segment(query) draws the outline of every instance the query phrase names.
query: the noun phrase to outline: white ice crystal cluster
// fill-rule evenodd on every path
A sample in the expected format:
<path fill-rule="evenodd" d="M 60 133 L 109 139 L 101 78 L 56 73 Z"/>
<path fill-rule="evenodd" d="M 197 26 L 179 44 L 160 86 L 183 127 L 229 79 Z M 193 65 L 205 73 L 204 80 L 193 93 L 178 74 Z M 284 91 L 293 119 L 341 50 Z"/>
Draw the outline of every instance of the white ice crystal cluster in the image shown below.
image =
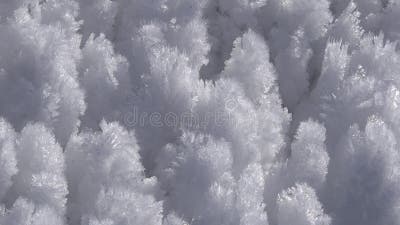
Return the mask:
<path fill-rule="evenodd" d="M 400 0 L 0 0 L 0 225 L 348 225 L 400 225 L 400 150 L 400 65 Z"/>

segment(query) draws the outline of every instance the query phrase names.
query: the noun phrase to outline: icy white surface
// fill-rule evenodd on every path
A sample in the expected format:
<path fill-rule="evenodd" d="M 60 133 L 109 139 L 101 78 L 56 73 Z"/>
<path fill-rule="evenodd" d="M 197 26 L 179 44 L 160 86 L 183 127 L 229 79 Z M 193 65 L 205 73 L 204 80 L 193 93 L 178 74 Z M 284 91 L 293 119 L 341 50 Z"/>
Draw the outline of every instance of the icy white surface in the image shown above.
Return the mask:
<path fill-rule="evenodd" d="M 400 225 L 400 29 L 400 0 L 0 0 L 0 225 Z"/>

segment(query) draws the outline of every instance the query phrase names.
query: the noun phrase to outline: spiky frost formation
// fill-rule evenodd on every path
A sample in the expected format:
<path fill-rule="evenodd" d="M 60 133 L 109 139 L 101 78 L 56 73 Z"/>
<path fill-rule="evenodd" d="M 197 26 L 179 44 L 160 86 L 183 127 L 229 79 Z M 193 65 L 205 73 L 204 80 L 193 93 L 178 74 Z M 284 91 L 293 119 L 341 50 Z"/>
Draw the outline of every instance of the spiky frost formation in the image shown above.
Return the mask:
<path fill-rule="evenodd" d="M 69 216 L 74 223 L 91 224 L 115 223 L 140 224 L 144 223 L 153 225 L 161 223 L 161 204 L 155 200 L 154 195 L 157 191 L 155 178 L 144 178 L 144 169 L 139 160 L 138 147 L 133 133 L 127 131 L 117 123 L 109 123 L 102 121 L 100 125 L 101 132 L 91 133 L 82 133 L 72 138 L 66 150 L 67 162 L 67 177 L 70 184 L 69 211 Z M 146 213 L 141 211 L 146 207 Z"/>
<path fill-rule="evenodd" d="M 52 132 L 42 124 L 29 124 L 23 128 L 20 134 L 16 134 L 15 148 L 17 165 L 16 166 L 17 173 L 12 178 L 12 184 L 7 193 L 3 198 L 3 202 L 10 206 L 0 217 L 0 224 L 49 224 L 63 225 L 66 210 L 67 194 L 67 183 L 64 174 L 65 167 L 64 162 L 64 155 L 60 146 L 56 141 Z M 13 131 L 9 130 L 9 138 L 13 137 Z M 4 129 L 6 125 L 3 119 L 2 124 Z"/>
<path fill-rule="evenodd" d="M 279 194 L 278 200 L 278 224 L 281 225 L 297 224 L 302 225 L 327 225 L 331 224 L 331 218 L 325 214 L 321 205 L 316 196 L 315 192 L 312 188 L 305 184 L 296 184 L 295 186 L 288 189 Z"/>
<path fill-rule="evenodd" d="M 0 205 L 0 225 L 40 224 L 65 225 L 129 225 L 134 224 L 181 225 L 185 224 L 208 225 L 350 224 L 354 225 L 399 224 L 400 199 L 398 141 L 400 137 L 399 24 L 400 1 L 396 0 L 4 0 L 0 2 Z"/>

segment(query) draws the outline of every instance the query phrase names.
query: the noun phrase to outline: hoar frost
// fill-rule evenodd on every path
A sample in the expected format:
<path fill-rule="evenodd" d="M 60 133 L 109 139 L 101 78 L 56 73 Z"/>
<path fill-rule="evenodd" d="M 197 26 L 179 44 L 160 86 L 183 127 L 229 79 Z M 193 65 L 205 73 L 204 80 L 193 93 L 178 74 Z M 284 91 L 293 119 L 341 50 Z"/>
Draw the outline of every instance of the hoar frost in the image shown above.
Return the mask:
<path fill-rule="evenodd" d="M 296 225 L 396 225 L 400 225 L 400 158 L 398 145 L 400 136 L 400 55 L 398 43 L 400 39 L 400 0 L 90 0 L 2 0 L 0 7 L 0 225 Z"/>

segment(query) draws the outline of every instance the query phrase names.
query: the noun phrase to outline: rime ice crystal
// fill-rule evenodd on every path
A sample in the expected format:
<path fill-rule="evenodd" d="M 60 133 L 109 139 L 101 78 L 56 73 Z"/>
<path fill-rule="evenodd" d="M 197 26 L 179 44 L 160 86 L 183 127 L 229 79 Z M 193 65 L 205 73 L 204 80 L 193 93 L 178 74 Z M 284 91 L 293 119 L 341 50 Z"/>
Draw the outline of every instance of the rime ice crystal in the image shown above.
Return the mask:
<path fill-rule="evenodd" d="M 399 0 L 0 0 L 0 225 L 185 225 L 286 225 L 399 224 L 400 192 L 399 175 L 400 103 Z"/>

